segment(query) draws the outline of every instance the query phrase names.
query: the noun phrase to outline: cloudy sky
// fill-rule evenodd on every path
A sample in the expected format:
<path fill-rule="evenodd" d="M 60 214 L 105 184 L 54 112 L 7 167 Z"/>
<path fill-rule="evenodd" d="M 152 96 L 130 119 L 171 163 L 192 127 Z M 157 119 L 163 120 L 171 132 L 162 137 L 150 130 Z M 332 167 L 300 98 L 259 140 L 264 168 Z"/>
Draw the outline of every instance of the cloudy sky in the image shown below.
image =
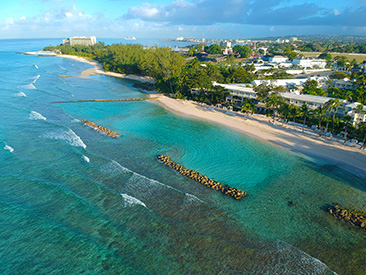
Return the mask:
<path fill-rule="evenodd" d="M 141 38 L 175 38 L 179 36 L 190 37 L 201 37 L 203 32 L 207 38 L 249 38 L 286 35 L 315 34 L 343 34 L 366 35 L 366 0 L 311 0 L 307 1 L 295 0 L 146 0 L 1 0 L 0 19 L 0 39 L 11 38 L 58 38 L 83 35 L 87 36 L 94 35 L 101 38 L 118 38 L 128 36 L 133 36 Z"/>

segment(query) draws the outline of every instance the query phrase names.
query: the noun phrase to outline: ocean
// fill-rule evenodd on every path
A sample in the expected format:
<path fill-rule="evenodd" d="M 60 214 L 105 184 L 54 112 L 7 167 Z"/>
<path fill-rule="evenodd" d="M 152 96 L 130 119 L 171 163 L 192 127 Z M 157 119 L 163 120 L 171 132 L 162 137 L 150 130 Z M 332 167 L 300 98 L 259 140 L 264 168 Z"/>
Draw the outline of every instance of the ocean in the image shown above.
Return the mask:
<path fill-rule="evenodd" d="M 0 89 L 0 164 L 0 274 L 284 274 L 366 274 L 366 232 L 337 220 L 325 212 L 327 206 L 336 203 L 344 207 L 366 211 L 366 180 L 332 164 L 261 142 L 226 128 L 206 122 L 177 116 L 150 101 L 128 102 L 103 102 L 64 104 L 54 104 L 53 101 L 110 98 L 124 98 L 147 97 L 133 86 L 133 81 L 105 76 L 79 77 L 82 71 L 92 67 L 88 64 L 58 57 L 45 57 L 15 54 L 15 52 L 39 50 L 45 46 L 61 44 L 62 39 L 26 39 L 22 40 L 0 40 L 0 64 L 1 68 Z M 174 161 L 218 181 L 248 192 L 248 196 L 238 201 L 210 189 L 179 174 L 156 159 L 157 154 L 169 155 Z M 95 131 L 79 121 L 85 119 L 119 133 L 121 137 L 116 139 Z M 296 202 L 293 207 L 287 206 L 290 201 Z M 61 74 L 74 76 L 60 78 Z"/>

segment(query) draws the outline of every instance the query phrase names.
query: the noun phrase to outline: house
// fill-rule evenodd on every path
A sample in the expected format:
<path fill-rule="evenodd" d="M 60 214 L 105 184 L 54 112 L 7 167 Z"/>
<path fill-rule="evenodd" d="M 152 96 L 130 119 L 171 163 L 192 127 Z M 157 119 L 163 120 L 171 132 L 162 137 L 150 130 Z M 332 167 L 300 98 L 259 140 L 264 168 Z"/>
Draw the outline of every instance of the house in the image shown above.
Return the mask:
<path fill-rule="evenodd" d="M 327 63 L 325 59 L 319 59 L 307 58 L 301 57 L 303 58 L 299 58 L 293 59 L 292 64 L 295 65 L 305 68 L 313 68 L 317 67 L 322 69 L 325 68 Z"/>
<path fill-rule="evenodd" d="M 96 44 L 96 37 L 94 36 L 88 37 L 82 36 L 84 37 L 76 37 L 78 36 L 69 38 L 63 40 L 63 44 L 66 45 L 74 46 L 75 45 L 80 45 L 91 46 L 95 44 Z"/>
<path fill-rule="evenodd" d="M 345 79 L 339 79 L 331 80 L 331 85 L 336 88 L 343 89 L 355 89 L 357 85 L 356 85 L 354 81 L 349 80 L 348 78 L 343 78 Z"/>
<path fill-rule="evenodd" d="M 268 61 L 272 63 L 283 63 L 289 60 L 288 58 L 283 56 L 277 55 L 273 56 L 272 56 L 268 58 Z"/>

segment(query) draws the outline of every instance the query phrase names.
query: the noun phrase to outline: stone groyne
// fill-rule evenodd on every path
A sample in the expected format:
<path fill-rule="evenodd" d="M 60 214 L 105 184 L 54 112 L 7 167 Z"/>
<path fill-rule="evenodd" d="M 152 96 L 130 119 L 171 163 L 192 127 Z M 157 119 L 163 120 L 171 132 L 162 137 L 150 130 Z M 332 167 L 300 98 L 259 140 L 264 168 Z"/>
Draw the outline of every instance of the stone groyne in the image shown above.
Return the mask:
<path fill-rule="evenodd" d="M 241 199 L 247 195 L 247 193 L 241 190 L 231 187 L 230 187 L 219 182 L 213 180 L 193 170 L 188 169 L 185 167 L 176 163 L 176 162 L 172 161 L 169 156 L 163 155 L 158 155 L 157 158 L 165 164 L 175 170 L 181 174 L 190 178 L 202 184 L 215 190 L 219 191 L 228 196 L 230 196 L 237 200 Z"/>
<path fill-rule="evenodd" d="M 121 136 L 121 135 L 115 132 L 101 126 L 97 125 L 94 123 L 87 120 L 81 120 L 81 122 L 91 127 L 97 131 L 100 132 L 102 132 L 108 135 L 108 136 L 117 138 Z"/>
<path fill-rule="evenodd" d="M 364 230 L 366 230 L 366 214 L 360 213 L 356 211 L 349 210 L 340 208 L 338 205 L 334 205 L 336 206 L 332 206 L 328 207 L 327 212 L 331 215 L 341 220 L 343 220 Z"/>
<path fill-rule="evenodd" d="M 153 100 L 158 98 L 156 97 L 150 97 L 148 98 L 136 98 L 118 99 L 104 99 L 86 100 L 68 101 L 56 101 L 51 103 L 71 103 L 88 102 L 102 102 L 119 101 L 136 101 Z"/>

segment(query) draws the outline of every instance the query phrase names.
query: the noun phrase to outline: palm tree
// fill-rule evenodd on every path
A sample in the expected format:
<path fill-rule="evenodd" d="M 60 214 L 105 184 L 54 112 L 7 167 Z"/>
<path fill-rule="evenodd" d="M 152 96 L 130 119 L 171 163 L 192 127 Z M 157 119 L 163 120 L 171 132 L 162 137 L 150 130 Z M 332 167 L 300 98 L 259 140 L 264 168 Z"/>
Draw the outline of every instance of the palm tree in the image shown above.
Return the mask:
<path fill-rule="evenodd" d="M 278 107 L 281 101 L 281 98 L 283 98 L 276 93 L 271 93 L 269 97 L 266 104 L 266 107 L 272 109 L 273 113 L 273 123 L 275 119 L 275 115 Z"/>
<path fill-rule="evenodd" d="M 348 132 L 348 128 L 350 124 L 352 117 L 348 115 L 347 115 L 343 118 L 343 122 L 345 126 L 344 131 L 344 138 L 346 142 L 347 140 Z"/>
<path fill-rule="evenodd" d="M 301 116 L 305 117 L 304 118 L 303 127 L 302 131 L 304 132 L 304 128 L 306 123 L 306 119 L 309 112 L 309 108 L 308 108 L 307 104 L 305 104 L 301 106 L 300 111 Z"/>
<path fill-rule="evenodd" d="M 359 126 L 359 129 L 362 134 L 363 132 L 364 137 L 362 143 L 363 143 L 361 148 L 365 148 L 366 136 L 366 122 L 361 122 Z"/>
<path fill-rule="evenodd" d="M 321 107 L 319 107 L 314 110 L 314 114 L 318 117 L 318 123 L 319 131 L 319 135 L 321 135 L 321 123 L 323 115 L 326 113 L 326 109 L 320 106 Z"/>
<path fill-rule="evenodd" d="M 244 113 L 245 111 L 246 115 L 247 113 L 248 119 L 250 114 L 255 112 L 255 108 L 253 103 L 252 103 L 248 100 L 244 102 L 242 107 L 241 112 Z"/>
<path fill-rule="evenodd" d="M 333 109 L 334 110 L 332 118 L 332 131 L 334 134 L 334 125 L 336 113 L 336 109 L 342 104 L 337 97 L 336 99 L 332 99 L 330 105 L 331 106 L 332 106 L 329 113 L 330 115 Z M 326 130 L 328 130 L 328 122 L 327 125 Z"/>
<path fill-rule="evenodd" d="M 257 94 L 257 97 L 258 99 L 263 101 L 266 102 L 268 97 L 271 90 L 271 88 L 270 86 L 265 84 L 262 84 L 254 88 L 254 90 Z"/>
<path fill-rule="evenodd" d="M 287 120 L 287 118 L 290 113 L 290 105 L 284 101 L 281 101 L 280 104 L 279 111 L 284 117 L 285 123 Z"/>
<path fill-rule="evenodd" d="M 289 112 L 293 119 L 294 124 L 295 123 L 295 119 L 299 112 L 299 108 L 295 105 L 294 104 L 290 104 L 289 108 Z"/>

